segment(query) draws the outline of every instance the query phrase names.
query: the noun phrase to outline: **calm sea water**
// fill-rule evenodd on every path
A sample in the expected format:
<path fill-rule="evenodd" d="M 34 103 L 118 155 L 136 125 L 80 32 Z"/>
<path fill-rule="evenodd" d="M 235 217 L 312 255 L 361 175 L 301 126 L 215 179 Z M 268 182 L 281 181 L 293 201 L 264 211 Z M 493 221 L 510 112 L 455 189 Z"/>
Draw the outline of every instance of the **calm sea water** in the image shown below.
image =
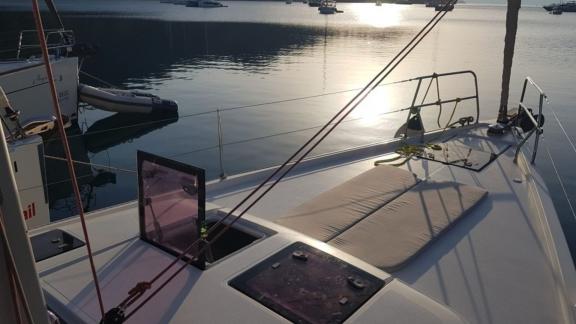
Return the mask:
<path fill-rule="evenodd" d="M 214 112 L 220 108 L 223 133 L 223 169 L 229 175 L 278 164 L 286 158 L 356 92 L 349 91 L 361 87 L 387 63 L 434 14 L 433 10 L 420 6 L 357 4 L 339 4 L 342 14 L 323 16 L 300 2 L 287 5 L 282 2 L 224 2 L 229 8 L 212 9 L 190 8 L 151 1 L 58 1 L 66 27 L 75 30 L 77 41 L 98 44 L 99 54 L 84 61 L 82 70 L 123 88 L 144 90 L 179 101 L 179 118 L 159 121 L 133 117 L 128 118 L 97 110 L 83 109 L 76 129 L 71 130 L 76 159 L 101 165 L 97 167 L 78 167 L 87 209 L 94 209 L 134 199 L 135 194 L 135 152 L 141 150 L 172 157 L 207 169 L 209 178 L 216 178 L 221 171 L 218 156 L 217 116 Z M 465 4 L 452 11 L 386 81 L 394 81 L 437 72 L 472 70 L 478 74 L 482 120 L 495 118 L 498 105 L 506 8 L 500 5 Z M 521 10 L 511 88 L 511 103 L 518 100 L 522 79 L 529 74 L 544 88 L 570 136 L 575 136 L 576 114 L 576 14 L 550 15 L 538 6 L 544 3 L 533 1 Z M 315 153 L 322 153 L 383 140 L 390 137 L 405 118 L 405 113 L 382 114 L 409 106 L 416 83 L 381 86 Z M 553 117 L 548 112 L 544 145 L 550 149 L 570 197 L 576 204 L 576 172 L 571 164 L 576 157 Z M 571 246 L 576 251 L 576 224 L 543 146 L 537 162 L 547 181 Z M 50 161 L 50 201 L 53 219 L 59 219 L 74 212 L 68 183 L 61 162 Z M 0 27 L 3 39 L 11 39 L 18 30 L 34 27 L 25 1 L 0 3 Z M 452 78 L 441 81 L 442 98 L 471 95 L 473 88 L 469 78 Z M 427 128 L 434 128 L 438 110 L 434 108 L 424 114 Z M 461 104 L 456 117 L 474 115 L 474 105 Z M 47 149 L 58 155 L 57 143 L 47 143 Z M 441 125 L 447 122 L 449 113 L 441 115 Z M 99 85 L 83 76 L 80 81 Z"/>

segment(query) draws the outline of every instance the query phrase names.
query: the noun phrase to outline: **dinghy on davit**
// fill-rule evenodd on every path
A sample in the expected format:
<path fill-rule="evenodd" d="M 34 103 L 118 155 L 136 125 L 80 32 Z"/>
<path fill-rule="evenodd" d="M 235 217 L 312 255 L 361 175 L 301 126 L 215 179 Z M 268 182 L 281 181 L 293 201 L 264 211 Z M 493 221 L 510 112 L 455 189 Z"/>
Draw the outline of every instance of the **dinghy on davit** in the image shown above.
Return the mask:
<path fill-rule="evenodd" d="M 131 90 L 123 90 L 108 88 L 99 88 L 83 84 L 80 84 L 78 89 L 80 101 L 91 105 L 97 108 L 109 111 L 124 113 L 144 113 L 142 114 L 172 113 L 177 112 L 178 108 L 177 101 L 167 99 L 163 99 L 155 95 Z"/>

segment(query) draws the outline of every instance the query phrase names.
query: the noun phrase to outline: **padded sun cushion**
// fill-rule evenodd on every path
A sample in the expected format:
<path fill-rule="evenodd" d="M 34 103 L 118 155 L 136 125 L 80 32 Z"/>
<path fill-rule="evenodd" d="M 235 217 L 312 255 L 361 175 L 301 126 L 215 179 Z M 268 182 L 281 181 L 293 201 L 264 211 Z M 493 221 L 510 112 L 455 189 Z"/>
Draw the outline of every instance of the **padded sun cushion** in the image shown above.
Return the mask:
<path fill-rule="evenodd" d="M 329 190 L 293 209 L 285 216 L 277 220 L 277 223 L 322 241 L 326 242 L 340 234 L 373 212 L 396 198 L 418 183 L 417 177 L 413 173 L 396 167 L 385 165 L 380 165 L 365 172 L 334 188 Z"/>
<path fill-rule="evenodd" d="M 444 231 L 482 200 L 486 194 L 485 190 L 477 187 L 451 182 L 444 182 L 424 181 L 411 189 L 396 199 L 365 218 L 349 229 L 328 242 L 330 244 L 373 265 L 388 272 L 397 271 L 434 240 L 442 235 Z"/>

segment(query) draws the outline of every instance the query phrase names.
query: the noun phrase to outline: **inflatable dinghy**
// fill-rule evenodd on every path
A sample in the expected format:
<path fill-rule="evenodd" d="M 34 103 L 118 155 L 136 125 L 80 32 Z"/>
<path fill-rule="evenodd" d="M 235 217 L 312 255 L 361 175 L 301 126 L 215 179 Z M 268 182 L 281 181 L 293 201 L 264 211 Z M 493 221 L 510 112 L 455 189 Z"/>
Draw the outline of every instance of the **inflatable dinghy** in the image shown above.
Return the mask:
<path fill-rule="evenodd" d="M 178 106 L 175 101 L 161 98 L 155 95 L 150 94 L 137 91 L 127 90 L 122 90 L 107 88 L 98 88 L 87 85 L 79 84 L 79 97 L 81 101 L 100 109 L 122 113 L 140 113 L 144 114 L 171 113 L 177 112 Z"/>

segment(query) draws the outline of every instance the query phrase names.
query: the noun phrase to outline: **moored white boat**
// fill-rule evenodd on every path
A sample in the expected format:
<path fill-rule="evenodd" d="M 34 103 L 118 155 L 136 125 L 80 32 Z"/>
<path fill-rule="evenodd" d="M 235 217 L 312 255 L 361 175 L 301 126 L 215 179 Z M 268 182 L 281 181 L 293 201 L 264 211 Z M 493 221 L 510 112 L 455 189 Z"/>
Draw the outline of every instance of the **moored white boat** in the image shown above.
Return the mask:
<path fill-rule="evenodd" d="M 14 51 L 14 58 L 7 60 L 0 60 L 0 87 L 2 87 L 13 107 L 20 110 L 20 120 L 33 119 L 39 116 L 45 116 L 50 109 L 49 88 L 42 60 L 35 56 L 27 56 L 31 53 L 37 54 L 38 46 L 30 34 L 36 31 L 24 30 L 18 35 L 21 40 L 18 47 Z M 59 100 L 63 113 L 69 121 L 77 119 L 78 107 L 77 103 L 78 73 L 78 57 L 67 55 L 73 50 L 75 43 L 72 31 L 66 30 L 52 30 L 46 32 L 46 37 L 50 37 L 54 42 L 50 48 L 51 60 L 55 76 L 55 81 L 59 91 Z"/>
<path fill-rule="evenodd" d="M 178 105 L 174 100 L 164 99 L 154 95 L 137 91 L 127 90 L 122 90 L 107 88 L 99 88 L 83 84 L 81 84 L 78 91 L 80 100 L 97 108 L 109 111 L 124 113 L 140 113 L 144 114 L 161 113 L 173 113 L 178 111 Z"/>

